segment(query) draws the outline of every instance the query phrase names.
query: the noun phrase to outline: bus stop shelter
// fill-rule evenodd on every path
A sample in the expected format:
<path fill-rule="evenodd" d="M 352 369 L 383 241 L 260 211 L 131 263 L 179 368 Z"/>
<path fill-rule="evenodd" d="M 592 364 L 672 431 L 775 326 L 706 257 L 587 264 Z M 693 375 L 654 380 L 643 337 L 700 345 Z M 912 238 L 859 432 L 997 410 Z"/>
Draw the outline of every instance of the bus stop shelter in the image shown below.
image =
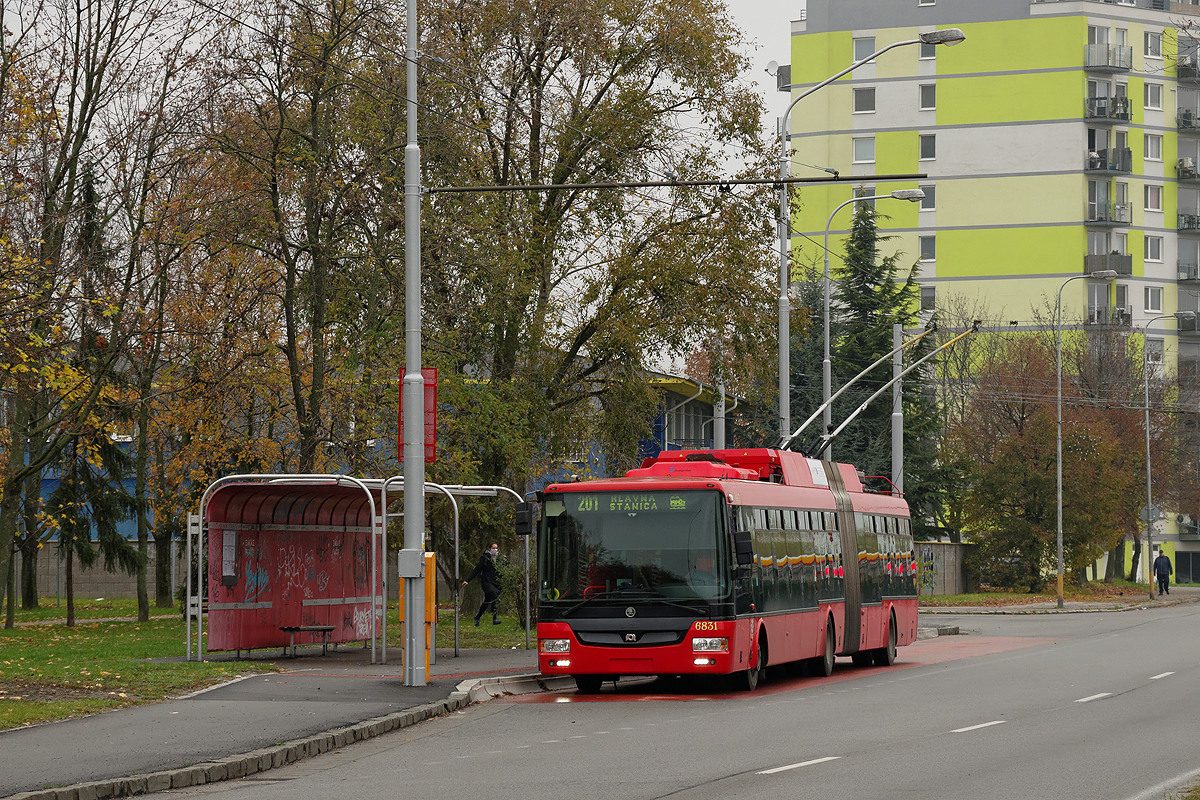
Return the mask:
<path fill-rule="evenodd" d="M 193 657 L 192 621 L 196 621 L 195 654 L 201 660 L 205 652 L 293 646 L 296 640 L 329 643 L 370 641 L 372 664 L 383 644 L 381 625 L 386 594 L 383 513 L 380 485 L 341 475 L 233 475 L 210 484 L 201 501 L 200 513 L 188 527 L 188 659 Z M 197 548 L 201 573 L 194 580 L 192 548 Z"/>

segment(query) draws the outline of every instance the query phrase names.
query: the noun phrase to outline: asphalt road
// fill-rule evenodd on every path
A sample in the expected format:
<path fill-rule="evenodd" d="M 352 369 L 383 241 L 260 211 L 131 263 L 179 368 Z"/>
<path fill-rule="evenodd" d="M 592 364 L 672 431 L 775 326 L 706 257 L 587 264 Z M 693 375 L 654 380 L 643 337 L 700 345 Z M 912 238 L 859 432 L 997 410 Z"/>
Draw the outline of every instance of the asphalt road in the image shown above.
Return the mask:
<path fill-rule="evenodd" d="M 533 800 L 647 798 L 746 800 L 766 798 L 877 798 L 1157 800 L 1189 777 L 1200 783 L 1200 605 L 1130 612 L 1024 617 L 941 617 L 938 622 L 959 625 L 969 635 L 940 637 L 904 648 L 895 667 L 858 669 L 841 660 L 830 679 L 775 678 L 753 694 L 725 693 L 715 686 L 642 682 L 586 699 L 569 692 L 498 700 L 254 778 L 171 792 L 172 798 L 218 794 L 229 800 L 293 800 L 297 797 L 343 796 L 363 800 L 437 797 L 476 800 L 498 794 Z"/>

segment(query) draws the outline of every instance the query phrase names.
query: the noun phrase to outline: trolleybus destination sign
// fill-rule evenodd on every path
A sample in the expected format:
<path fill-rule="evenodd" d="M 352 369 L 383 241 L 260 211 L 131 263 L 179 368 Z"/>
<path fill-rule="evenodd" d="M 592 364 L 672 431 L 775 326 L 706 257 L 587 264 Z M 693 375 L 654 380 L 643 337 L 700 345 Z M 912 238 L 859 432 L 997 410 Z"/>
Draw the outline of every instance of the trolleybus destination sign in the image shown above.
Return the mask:
<path fill-rule="evenodd" d="M 573 493 L 568 495 L 573 506 L 572 511 L 576 513 L 601 512 L 607 513 L 640 512 L 659 512 L 686 511 L 688 507 L 686 495 L 671 493 L 615 493 L 611 494 Z"/>

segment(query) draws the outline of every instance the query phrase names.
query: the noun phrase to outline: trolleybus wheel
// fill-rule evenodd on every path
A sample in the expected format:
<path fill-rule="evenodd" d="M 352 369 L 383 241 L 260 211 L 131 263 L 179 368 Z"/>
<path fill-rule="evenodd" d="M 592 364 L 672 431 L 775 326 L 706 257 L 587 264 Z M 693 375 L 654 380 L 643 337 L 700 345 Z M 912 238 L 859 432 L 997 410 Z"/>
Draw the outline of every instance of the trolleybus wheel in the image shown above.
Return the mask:
<path fill-rule="evenodd" d="M 766 668 L 767 652 L 764 633 L 760 631 L 757 644 L 757 661 L 755 666 L 746 670 L 742 674 L 744 688 L 748 691 L 754 691 L 758 685 L 761 677 L 764 673 Z"/>
<path fill-rule="evenodd" d="M 896 629 L 894 619 L 889 619 L 888 636 L 886 646 L 873 651 L 873 659 L 876 666 L 891 666 L 896 661 L 897 643 Z"/>
<path fill-rule="evenodd" d="M 593 694 L 599 692 L 603 680 L 601 676 L 597 675 L 575 675 L 574 678 L 577 688 L 577 692 L 581 694 Z"/>
<path fill-rule="evenodd" d="M 835 659 L 836 637 L 835 630 L 832 623 L 827 623 L 827 628 L 825 640 L 825 647 L 823 656 L 816 658 L 812 660 L 812 670 L 815 677 L 827 677 L 832 674 Z"/>

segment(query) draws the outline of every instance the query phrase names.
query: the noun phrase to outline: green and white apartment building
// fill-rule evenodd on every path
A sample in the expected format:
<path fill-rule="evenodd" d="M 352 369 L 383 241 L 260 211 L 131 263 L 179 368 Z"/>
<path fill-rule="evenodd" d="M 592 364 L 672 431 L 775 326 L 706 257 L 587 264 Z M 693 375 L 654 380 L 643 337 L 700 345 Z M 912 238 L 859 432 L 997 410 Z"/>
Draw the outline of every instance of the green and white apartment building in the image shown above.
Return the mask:
<path fill-rule="evenodd" d="M 1063 325 L 1115 326 L 1146 335 L 1146 357 L 1195 380 L 1200 371 L 1200 336 L 1194 319 L 1177 322 L 1171 313 L 1200 310 L 1200 5 L 1162 0 L 807 0 L 805 18 L 792 22 L 791 68 L 780 72 L 780 88 L 796 96 L 885 46 L 951 26 L 966 32 L 966 41 L 953 47 L 920 44 L 896 47 L 794 104 L 788 122 L 793 177 L 819 177 L 821 167 L 861 180 L 806 186 L 791 214 L 791 248 L 801 263 L 818 263 L 829 214 L 857 191 L 880 195 L 918 185 L 927 195 L 919 204 L 879 199 L 880 230 L 895 237 L 882 248 L 920 262 L 921 309 L 980 303 L 987 318 L 1026 327 L 1051 318 L 1061 288 Z M 836 260 L 852 217 L 849 206 L 830 222 L 830 245 Z M 1200 539 L 1195 523 L 1178 526 L 1170 515 L 1168 538 Z M 889 183 L 869 176 L 920 173 L 927 178 Z M 1098 270 L 1116 270 L 1117 279 L 1094 280 L 1081 277 Z"/>

